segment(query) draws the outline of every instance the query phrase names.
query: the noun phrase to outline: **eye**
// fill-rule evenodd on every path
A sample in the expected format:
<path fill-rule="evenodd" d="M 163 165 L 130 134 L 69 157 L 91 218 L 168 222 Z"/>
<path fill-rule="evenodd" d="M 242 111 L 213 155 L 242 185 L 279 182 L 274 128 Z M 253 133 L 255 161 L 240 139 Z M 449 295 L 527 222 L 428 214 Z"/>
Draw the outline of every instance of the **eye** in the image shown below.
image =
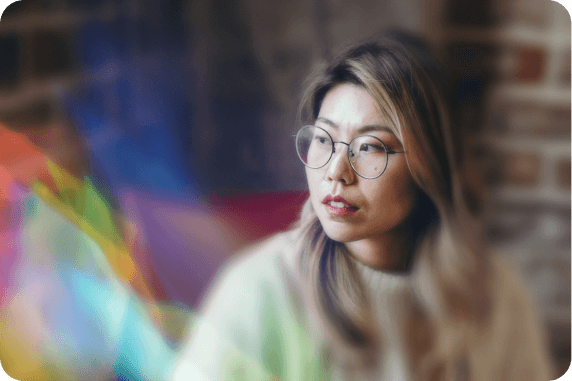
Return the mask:
<path fill-rule="evenodd" d="M 321 135 L 315 135 L 314 137 L 314 141 L 316 141 L 316 143 L 320 145 L 329 146 L 330 144 L 330 140 L 328 137 Z"/>
<path fill-rule="evenodd" d="M 383 151 L 385 149 L 380 145 L 368 143 L 361 143 L 359 147 L 359 152 L 362 153 L 378 153 Z"/>

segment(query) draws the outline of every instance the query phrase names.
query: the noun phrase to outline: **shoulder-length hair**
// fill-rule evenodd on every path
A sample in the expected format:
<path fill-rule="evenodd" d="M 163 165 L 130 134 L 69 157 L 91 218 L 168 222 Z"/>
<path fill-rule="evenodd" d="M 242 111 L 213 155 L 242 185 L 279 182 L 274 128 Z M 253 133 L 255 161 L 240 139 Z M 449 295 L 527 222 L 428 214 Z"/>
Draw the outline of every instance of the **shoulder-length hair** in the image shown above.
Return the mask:
<path fill-rule="evenodd" d="M 409 263 L 412 291 L 409 298 L 402 302 L 409 308 L 405 346 L 416 369 L 443 368 L 461 354 L 463 345 L 462 338 L 457 344 L 443 345 L 452 326 L 459 327 L 460 337 L 470 337 L 470 331 L 479 327 L 486 319 L 491 296 L 486 281 L 490 265 L 481 246 L 480 229 L 466 207 L 460 169 L 463 158 L 458 127 L 451 124 L 444 80 L 437 64 L 423 43 L 413 37 L 402 35 L 389 35 L 350 48 L 314 74 L 302 98 L 300 117 L 303 123 L 313 123 L 318 116 L 323 99 L 334 86 L 346 83 L 361 86 L 376 100 L 382 113 L 396 137 L 401 141 L 409 170 L 420 191 L 419 200 L 410 218 L 414 245 Z M 308 199 L 303 209 L 298 252 L 300 273 L 307 282 L 308 293 L 334 353 L 349 366 L 364 369 L 375 364 L 383 347 L 382 340 L 372 316 L 368 295 L 361 281 L 355 264 L 342 244 L 327 237 Z"/>

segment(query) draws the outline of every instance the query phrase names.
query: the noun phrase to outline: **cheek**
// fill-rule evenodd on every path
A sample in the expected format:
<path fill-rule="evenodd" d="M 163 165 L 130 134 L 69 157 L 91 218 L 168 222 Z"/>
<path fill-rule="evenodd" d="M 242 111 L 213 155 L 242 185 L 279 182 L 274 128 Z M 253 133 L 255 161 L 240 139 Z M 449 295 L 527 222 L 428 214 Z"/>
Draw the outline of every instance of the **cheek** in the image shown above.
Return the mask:
<path fill-rule="evenodd" d="M 306 177 L 309 189 L 312 190 L 312 187 L 313 189 L 315 183 L 315 179 L 312 172 L 307 168 L 305 168 Z"/>
<path fill-rule="evenodd" d="M 404 180 L 401 186 L 394 190 L 397 198 L 396 203 L 396 212 L 400 214 L 404 218 L 410 213 L 414 205 L 417 201 L 417 187 L 409 174 Z"/>
<path fill-rule="evenodd" d="M 324 181 L 324 173 L 319 170 L 321 169 L 312 169 L 306 168 L 306 176 L 308 184 L 311 194 L 326 190 L 328 185 L 326 181 Z"/>
<path fill-rule="evenodd" d="M 386 182 L 379 185 L 376 196 L 373 202 L 375 205 L 375 209 L 385 211 L 385 213 L 381 213 L 380 217 L 387 218 L 394 222 L 398 222 L 406 217 L 412 210 L 417 198 L 417 187 L 408 172 L 406 175 L 393 177 L 391 180 L 386 178 Z"/>

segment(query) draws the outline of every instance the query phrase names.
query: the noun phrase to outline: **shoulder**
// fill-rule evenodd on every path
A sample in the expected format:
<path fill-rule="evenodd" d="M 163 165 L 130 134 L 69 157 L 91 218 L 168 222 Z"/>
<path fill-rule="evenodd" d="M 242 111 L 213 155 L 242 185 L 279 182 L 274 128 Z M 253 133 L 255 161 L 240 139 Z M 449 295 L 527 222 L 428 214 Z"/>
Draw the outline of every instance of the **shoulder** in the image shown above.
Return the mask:
<path fill-rule="evenodd" d="M 294 253 L 294 245 L 293 232 L 286 232 L 274 236 L 264 241 L 246 248 L 234 255 L 232 259 L 227 262 L 216 276 L 201 308 L 201 316 L 215 324 L 226 325 L 230 322 L 240 320 L 242 325 L 257 324 L 256 319 L 269 305 L 282 301 L 289 292 L 288 287 L 295 286 Z"/>
<path fill-rule="evenodd" d="M 224 266 L 219 277 L 220 278 L 244 271 L 248 271 L 252 275 L 256 275 L 257 278 L 263 278 L 268 276 L 268 271 L 262 271 L 261 266 L 270 267 L 273 271 L 280 267 L 285 267 L 290 271 L 294 271 L 295 242 L 297 235 L 297 230 L 290 231 L 277 234 L 265 240 L 249 246 L 236 253 Z"/>
<path fill-rule="evenodd" d="M 202 315 L 208 315 L 214 313 L 213 309 L 225 299 L 229 299 L 230 304 L 236 304 L 240 301 L 240 306 L 256 304 L 263 295 L 263 291 L 279 292 L 284 285 L 284 277 L 294 278 L 295 274 L 294 232 L 287 232 L 278 234 L 270 238 L 246 248 L 237 253 L 223 266 L 215 277 L 201 307 Z"/>

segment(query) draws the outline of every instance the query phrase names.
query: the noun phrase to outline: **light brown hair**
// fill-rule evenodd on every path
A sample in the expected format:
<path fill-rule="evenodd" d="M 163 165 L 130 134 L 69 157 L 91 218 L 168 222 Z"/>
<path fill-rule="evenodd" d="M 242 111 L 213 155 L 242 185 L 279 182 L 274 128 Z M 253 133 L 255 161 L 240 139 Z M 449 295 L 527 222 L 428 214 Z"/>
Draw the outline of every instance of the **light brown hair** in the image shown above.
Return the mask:
<path fill-rule="evenodd" d="M 438 343 L 443 340 L 447 326 L 458 323 L 462 330 L 476 330 L 486 320 L 490 295 L 486 280 L 490 265 L 481 244 L 480 228 L 467 210 L 459 168 L 463 161 L 458 126 L 451 125 L 445 88 L 439 66 L 421 41 L 406 35 L 388 35 L 352 47 L 315 73 L 302 98 L 300 118 L 305 123 L 313 123 L 318 116 L 323 99 L 334 86 L 345 83 L 361 86 L 376 100 L 382 113 L 403 147 L 410 172 L 419 189 L 419 199 L 410 219 L 414 241 L 409 262 L 413 290 L 410 300 L 404 300 L 410 311 L 410 334 L 405 346 L 416 366 L 435 371 L 440 367 L 446 368 L 448 360 L 460 353 L 458 348 L 450 348 L 450 354 Z M 372 317 L 369 298 L 359 278 L 355 264 L 343 244 L 332 240 L 326 235 L 308 199 L 303 211 L 298 253 L 301 274 L 307 282 L 309 297 L 315 306 L 318 319 L 324 326 L 332 349 L 347 366 L 365 369 L 374 365 L 384 345 Z"/>

